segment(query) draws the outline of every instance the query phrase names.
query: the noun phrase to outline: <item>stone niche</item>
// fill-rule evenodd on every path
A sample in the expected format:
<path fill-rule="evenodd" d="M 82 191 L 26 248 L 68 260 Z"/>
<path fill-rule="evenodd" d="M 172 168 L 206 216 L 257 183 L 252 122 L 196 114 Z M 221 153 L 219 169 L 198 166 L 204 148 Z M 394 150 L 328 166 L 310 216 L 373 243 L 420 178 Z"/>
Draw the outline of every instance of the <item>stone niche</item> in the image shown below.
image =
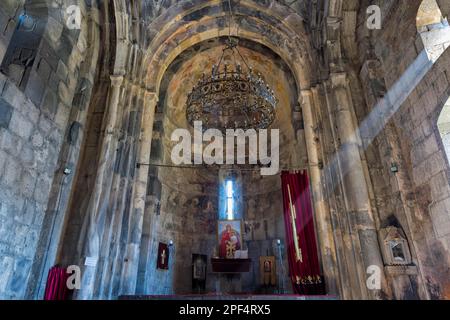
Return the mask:
<path fill-rule="evenodd" d="M 380 230 L 382 240 L 383 239 L 382 249 L 384 261 L 387 266 L 404 266 L 411 265 L 412 263 L 411 253 L 410 252 L 408 242 L 402 230 L 393 226 L 391 226 Z"/>
<path fill-rule="evenodd" d="M 393 226 L 389 226 L 380 230 L 380 236 L 382 252 L 385 265 L 385 274 L 390 280 L 396 299 L 417 299 L 418 297 L 415 291 L 413 288 L 417 286 L 417 276 L 418 272 L 417 267 L 413 264 L 408 242 L 404 233 L 401 229 Z"/>

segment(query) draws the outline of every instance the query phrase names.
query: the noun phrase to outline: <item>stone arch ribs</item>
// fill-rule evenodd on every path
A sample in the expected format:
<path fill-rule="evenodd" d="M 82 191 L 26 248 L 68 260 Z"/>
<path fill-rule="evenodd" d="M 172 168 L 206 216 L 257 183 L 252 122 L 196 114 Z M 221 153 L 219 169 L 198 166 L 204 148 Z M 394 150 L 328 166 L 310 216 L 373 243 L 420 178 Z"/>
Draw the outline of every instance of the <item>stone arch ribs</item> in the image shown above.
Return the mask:
<path fill-rule="evenodd" d="M 344 66 L 343 64 L 344 60 L 349 62 L 357 59 L 358 51 L 356 36 L 356 30 L 358 23 L 358 14 L 361 7 L 361 1 L 357 0 L 333 0 L 328 2 L 328 6 L 322 1 L 318 0 L 317 8 L 319 8 L 319 2 L 324 11 L 324 15 L 321 21 L 313 20 L 310 23 L 310 28 L 315 31 L 314 33 L 316 37 L 313 41 L 316 45 L 317 49 L 324 48 L 323 54 L 326 65 L 321 67 L 328 68 L 332 72 L 336 72 L 343 71 Z"/>
<path fill-rule="evenodd" d="M 130 17 L 127 13 L 126 8 L 127 6 L 125 0 L 114 0 L 113 5 L 115 22 L 116 40 L 116 49 L 115 60 L 113 70 L 113 74 L 118 75 L 125 75 L 127 70 L 127 62 L 129 51 L 130 40 L 129 29 L 129 21 Z"/>
<path fill-rule="evenodd" d="M 341 39 L 342 33 L 343 20 L 342 1 L 331 1 L 329 8 L 328 16 L 324 22 L 325 34 L 324 43 L 326 58 L 330 72 L 337 72 L 342 71 L 343 67 L 342 63 L 343 55 L 342 43 Z"/>
<path fill-rule="evenodd" d="M 356 39 L 356 30 L 358 23 L 358 14 L 360 7 L 360 0 L 352 0 L 350 1 L 344 1 L 343 3 L 341 35 L 341 38 L 343 54 L 350 60 L 352 61 L 357 59 L 358 51 L 358 45 Z"/>
<path fill-rule="evenodd" d="M 153 37 L 145 54 L 144 63 L 147 68 L 142 75 L 142 79 L 148 88 L 152 88 L 155 92 L 159 92 L 159 85 L 165 71 L 178 54 L 190 47 L 202 41 L 228 35 L 227 20 L 227 14 L 222 7 L 222 1 L 194 1 L 187 3 L 181 3 L 176 5 L 155 20 L 148 28 L 148 32 Z M 252 1 L 242 1 L 234 8 L 235 20 L 241 20 L 232 24 L 232 36 L 242 37 L 263 44 L 279 55 L 291 69 L 296 79 L 298 87 L 309 88 L 312 82 L 311 75 L 311 68 L 312 60 L 309 38 L 304 28 L 302 17 L 288 8 L 275 1 L 271 2 L 269 7 L 264 7 Z"/>
<path fill-rule="evenodd" d="M 131 82 L 141 83 L 140 75 L 138 71 L 142 65 L 144 48 L 146 43 L 145 34 L 145 25 L 147 10 L 146 1 L 113 0 L 110 6 L 110 10 L 114 12 L 111 23 L 114 23 L 113 36 L 116 43 L 116 47 L 113 64 L 110 73 L 116 75 L 124 75 L 130 73 L 127 77 Z"/>

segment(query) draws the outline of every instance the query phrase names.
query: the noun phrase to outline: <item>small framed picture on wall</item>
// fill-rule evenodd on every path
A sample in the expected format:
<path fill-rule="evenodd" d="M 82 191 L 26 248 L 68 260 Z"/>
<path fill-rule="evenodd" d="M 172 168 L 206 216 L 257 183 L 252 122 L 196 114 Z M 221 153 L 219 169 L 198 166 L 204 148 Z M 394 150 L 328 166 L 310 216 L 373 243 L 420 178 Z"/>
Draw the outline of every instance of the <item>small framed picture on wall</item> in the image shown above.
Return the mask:
<path fill-rule="evenodd" d="M 167 244 L 163 243 L 159 243 L 158 249 L 157 264 L 157 269 L 166 270 L 170 269 L 169 268 L 169 247 Z"/>

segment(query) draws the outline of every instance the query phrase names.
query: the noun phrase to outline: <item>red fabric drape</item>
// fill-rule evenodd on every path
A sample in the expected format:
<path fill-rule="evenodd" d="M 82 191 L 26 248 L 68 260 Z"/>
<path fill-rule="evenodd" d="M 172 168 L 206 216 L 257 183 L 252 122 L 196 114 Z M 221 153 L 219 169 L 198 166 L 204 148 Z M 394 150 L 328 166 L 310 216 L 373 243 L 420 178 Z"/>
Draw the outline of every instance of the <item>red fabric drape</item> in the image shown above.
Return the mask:
<path fill-rule="evenodd" d="M 285 225 L 290 277 L 296 294 L 307 295 L 320 295 L 325 294 L 324 280 L 321 272 L 318 254 L 312 208 L 309 180 L 307 172 L 282 172 L 282 184 Z M 295 221 L 293 222 L 290 197 L 295 211 Z M 298 243 L 297 247 L 294 241 L 294 232 L 295 228 L 297 233 Z M 300 251 L 300 262 L 297 257 L 297 251 Z"/>
<path fill-rule="evenodd" d="M 45 293 L 44 300 L 67 300 L 69 291 L 67 287 L 67 280 L 69 276 L 66 271 L 66 269 L 61 267 L 55 266 L 50 269 L 48 275 Z"/>

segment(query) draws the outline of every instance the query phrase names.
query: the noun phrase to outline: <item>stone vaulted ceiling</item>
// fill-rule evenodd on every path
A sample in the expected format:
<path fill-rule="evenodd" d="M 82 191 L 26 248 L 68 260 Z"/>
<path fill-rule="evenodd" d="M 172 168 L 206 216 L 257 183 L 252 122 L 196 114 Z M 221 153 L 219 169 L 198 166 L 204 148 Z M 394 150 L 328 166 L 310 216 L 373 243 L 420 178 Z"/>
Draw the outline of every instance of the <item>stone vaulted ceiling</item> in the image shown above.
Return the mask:
<path fill-rule="evenodd" d="M 170 140 L 170 134 L 174 129 L 188 127 L 185 116 L 185 104 L 187 95 L 203 73 L 209 73 L 213 64 L 217 62 L 222 52 L 223 41 L 219 40 L 229 34 L 240 39 L 243 55 L 257 72 L 260 72 L 268 83 L 272 84 L 279 100 L 276 120 L 272 127 L 280 130 L 281 167 L 306 166 L 305 149 L 297 145 L 304 145 L 304 136 L 297 137 L 292 122 L 294 112 L 299 112 L 299 90 L 310 86 L 313 74 L 310 70 L 313 64 L 309 37 L 305 27 L 307 4 L 303 1 L 294 1 L 287 4 L 281 1 L 232 1 L 233 18 L 229 30 L 228 1 L 165 1 L 152 4 L 145 9 L 151 18 L 146 26 L 146 41 L 148 48 L 144 54 L 144 68 L 136 71 L 141 74 L 146 87 L 155 92 L 159 99 L 157 113 L 162 120 L 161 133 L 154 135 L 162 140 L 163 153 L 158 160 L 163 163 L 170 163 L 170 151 L 173 144 Z M 211 181 L 217 179 L 217 174 L 204 172 L 191 175 L 185 172 L 173 175 L 173 169 L 162 181 L 173 186 L 189 183 Z"/>
<path fill-rule="evenodd" d="M 170 141 L 171 133 L 177 128 L 187 128 L 192 132 L 192 128 L 187 124 L 185 106 L 188 94 L 200 79 L 203 73 L 209 74 L 213 64 L 217 64 L 224 46 L 224 38 L 209 40 L 194 46 L 180 54 L 173 62 L 166 72 L 161 86 L 159 106 L 157 111 L 163 119 L 162 143 L 164 152 L 161 162 L 170 164 L 170 153 L 175 143 Z M 239 50 L 255 73 L 260 73 L 266 82 L 274 88 L 278 101 L 275 121 L 269 129 L 280 129 L 280 161 L 282 167 L 292 167 L 299 164 L 301 154 L 305 154 L 305 150 L 298 146 L 304 141 L 302 136 L 298 137 L 301 141 L 297 140 L 292 121 L 292 114 L 298 107 L 298 94 L 293 76 L 290 70 L 281 59 L 266 47 L 250 41 L 241 41 Z M 184 171 L 178 175 L 174 175 L 171 169 L 162 181 L 176 185 L 182 185 L 188 178 L 190 183 L 208 180 L 212 182 L 218 179 L 216 170 L 200 170 L 199 174 L 191 175 Z M 232 55 L 226 54 L 223 62 L 233 66 L 235 61 Z M 268 179 L 272 186 L 277 186 Z M 237 62 L 244 63 L 238 58 Z"/>

